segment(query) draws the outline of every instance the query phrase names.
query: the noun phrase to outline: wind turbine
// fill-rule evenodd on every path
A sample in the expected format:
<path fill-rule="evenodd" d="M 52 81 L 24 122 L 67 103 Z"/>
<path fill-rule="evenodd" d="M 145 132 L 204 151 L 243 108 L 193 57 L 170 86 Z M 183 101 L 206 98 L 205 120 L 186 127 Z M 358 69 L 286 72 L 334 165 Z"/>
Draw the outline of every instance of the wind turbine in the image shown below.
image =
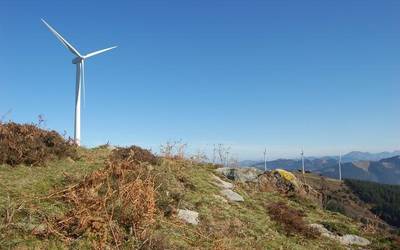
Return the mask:
<path fill-rule="evenodd" d="M 304 159 L 304 153 L 303 148 L 301 152 L 302 167 L 302 174 L 304 175 L 305 174 Z"/>
<path fill-rule="evenodd" d="M 339 180 L 342 180 L 341 163 L 342 157 L 340 152 L 339 157 L 339 161 L 338 165 L 339 171 Z"/>
<path fill-rule="evenodd" d="M 267 169 L 267 157 L 266 156 L 267 152 L 267 148 L 265 148 L 264 155 L 264 170 L 266 173 Z"/>
<path fill-rule="evenodd" d="M 81 135 L 80 131 L 81 123 L 80 117 L 81 99 L 81 92 L 83 86 L 83 91 L 85 90 L 84 77 L 84 61 L 89 58 L 99 54 L 103 53 L 112 49 L 116 48 L 118 46 L 115 46 L 108 48 L 92 52 L 85 55 L 81 55 L 77 50 L 53 28 L 48 24 L 45 20 L 41 19 L 42 21 L 65 47 L 76 56 L 72 61 L 73 64 L 76 64 L 76 80 L 75 103 L 75 110 L 74 133 L 74 139 L 75 143 L 79 146 L 81 141 L 80 142 Z"/>

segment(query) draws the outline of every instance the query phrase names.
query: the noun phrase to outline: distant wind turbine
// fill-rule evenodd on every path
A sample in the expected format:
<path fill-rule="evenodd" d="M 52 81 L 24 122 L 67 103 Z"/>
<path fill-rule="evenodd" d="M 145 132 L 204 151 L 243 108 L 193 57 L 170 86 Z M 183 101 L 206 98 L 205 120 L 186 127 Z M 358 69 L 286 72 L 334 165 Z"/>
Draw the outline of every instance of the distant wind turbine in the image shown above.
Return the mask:
<path fill-rule="evenodd" d="M 267 152 L 267 148 L 265 148 L 264 155 L 264 170 L 266 173 L 267 169 L 267 156 L 266 158 Z"/>
<path fill-rule="evenodd" d="M 303 148 L 301 152 L 302 167 L 302 174 L 304 175 L 305 174 L 304 159 L 304 153 Z"/>
<path fill-rule="evenodd" d="M 340 152 L 339 157 L 338 167 L 339 169 L 339 180 L 342 180 L 342 175 L 341 166 L 342 156 Z"/>
<path fill-rule="evenodd" d="M 83 91 L 85 90 L 84 77 L 84 60 L 99 54 L 103 53 L 112 49 L 116 48 L 117 46 L 112 47 L 92 52 L 85 55 L 81 55 L 69 42 L 65 39 L 53 28 L 48 24 L 45 20 L 41 19 L 42 21 L 50 30 L 60 41 L 70 52 L 76 56 L 72 61 L 73 64 L 76 64 L 76 81 L 75 104 L 75 111 L 74 134 L 74 140 L 77 145 L 80 145 L 81 141 L 80 139 L 81 137 L 80 129 L 81 125 L 80 119 L 81 97 L 81 91 L 83 86 Z"/>

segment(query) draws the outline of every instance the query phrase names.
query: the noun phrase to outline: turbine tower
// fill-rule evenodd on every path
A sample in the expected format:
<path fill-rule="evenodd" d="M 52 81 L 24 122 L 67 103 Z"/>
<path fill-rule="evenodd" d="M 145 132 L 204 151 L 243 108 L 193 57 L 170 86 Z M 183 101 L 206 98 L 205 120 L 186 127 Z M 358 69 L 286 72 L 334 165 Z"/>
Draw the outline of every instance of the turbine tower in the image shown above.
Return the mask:
<path fill-rule="evenodd" d="M 117 46 L 112 47 L 92 52 L 85 55 L 81 55 L 69 42 L 65 39 L 53 28 L 48 24 L 45 20 L 41 19 L 42 21 L 65 47 L 73 54 L 76 56 L 72 61 L 73 64 L 76 64 L 76 80 L 75 103 L 75 110 L 74 133 L 74 139 L 75 143 L 79 146 L 81 142 L 81 135 L 80 131 L 81 123 L 80 117 L 81 99 L 82 87 L 85 91 L 84 78 L 84 64 L 85 60 L 96 55 L 100 54 L 112 49 L 116 48 Z"/>
<path fill-rule="evenodd" d="M 265 148 L 264 155 L 264 170 L 266 173 L 267 169 L 267 156 L 266 158 L 267 152 L 267 148 Z"/>
<path fill-rule="evenodd" d="M 340 152 L 339 157 L 338 167 L 339 169 L 339 180 L 342 180 L 342 176 L 341 165 L 342 157 Z"/>
<path fill-rule="evenodd" d="M 301 152 L 302 167 L 302 174 L 304 175 L 305 174 L 304 159 L 304 153 L 303 148 Z"/>

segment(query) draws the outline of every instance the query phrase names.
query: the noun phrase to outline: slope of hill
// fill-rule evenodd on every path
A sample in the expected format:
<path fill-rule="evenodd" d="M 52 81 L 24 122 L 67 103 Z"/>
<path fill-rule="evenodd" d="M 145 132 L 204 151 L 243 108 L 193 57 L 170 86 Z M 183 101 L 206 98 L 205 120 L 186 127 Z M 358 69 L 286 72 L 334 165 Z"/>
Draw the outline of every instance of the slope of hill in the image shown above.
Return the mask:
<path fill-rule="evenodd" d="M 214 166 L 181 159 L 163 159 L 159 162 L 145 165 L 157 186 L 153 211 L 151 203 L 146 203 L 152 189 L 145 189 L 145 193 L 137 193 L 139 201 L 137 210 L 118 210 L 118 198 L 122 203 L 127 196 L 122 195 L 129 190 L 144 190 L 147 182 L 136 182 L 138 177 L 132 179 L 134 186 L 124 182 L 130 175 L 129 165 L 109 165 L 114 159 L 109 157 L 112 152 L 105 147 L 91 150 L 79 149 L 79 160 L 66 159 L 49 162 L 46 166 L 30 167 L 22 166 L 12 167 L 0 165 L 0 186 L 5 191 L 0 193 L 0 248 L 35 248 L 39 249 L 58 248 L 91 248 L 95 247 L 117 249 L 294 249 L 346 249 L 335 240 L 309 232 L 305 235 L 296 231 L 306 227 L 304 223 L 322 223 L 338 233 L 352 232 L 365 237 L 372 241 L 370 249 L 390 248 L 394 242 L 389 234 L 367 230 L 363 225 L 356 221 L 339 214 L 327 211 L 310 201 L 298 197 L 286 196 L 274 191 L 262 192 L 254 183 L 234 183 L 234 191 L 242 196 L 245 201 L 231 202 L 220 196 L 220 188 L 212 183 L 215 174 L 226 183 L 231 182 L 216 172 Z M 179 211 L 196 211 L 199 215 L 195 225 L 186 223 L 177 217 Z M 272 217 L 271 213 L 276 213 L 281 211 L 299 221 L 294 224 L 283 225 L 279 216 Z M 102 214 L 102 203 L 92 203 L 98 200 L 98 195 L 108 194 L 108 200 L 104 200 L 108 213 Z M 129 211 L 131 211 L 137 228 L 129 226 Z M 118 153 L 119 157 L 129 157 L 126 153 Z M 147 211 L 141 204 L 150 205 Z M 291 228 L 301 228 L 288 233 Z M 273 206 L 279 206 L 279 210 L 275 211 Z M 108 184 L 101 187 L 103 181 Z M 119 184 L 122 189 L 118 191 Z"/>
<path fill-rule="evenodd" d="M 381 218 L 393 226 L 400 227 L 400 186 L 394 185 L 381 184 L 365 181 L 345 179 L 345 184 L 350 187 L 353 192 L 357 194 L 360 199 L 367 203 L 372 204 L 371 211 L 372 211 Z"/>
<path fill-rule="evenodd" d="M 380 160 L 376 162 L 374 161 L 361 161 L 349 163 L 344 163 L 342 166 L 342 178 L 363 180 L 377 182 L 387 184 L 391 184 L 400 185 L 400 156 L 396 156 L 389 158 Z M 338 169 L 337 165 L 333 165 L 316 171 L 315 172 L 319 173 L 324 176 L 332 178 L 339 178 Z"/>
<path fill-rule="evenodd" d="M 178 156 L 156 157 L 149 151 L 135 146 L 111 150 L 107 145 L 90 150 L 67 143 L 74 151 L 74 157 L 54 155 L 55 150 L 63 144 L 48 143 L 46 130 L 39 133 L 18 133 L 18 142 L 9 139 L 1 149 L 8 149 L 7 159 L 16 159 L 21 156 L 19 148 L 27 152 L 20 165 L 0 165 L 0 249 L 345 249 L 362 247 L 370 249 L 390 249 L 400 246 L 391 232 L 368 221 L 363 223 L 338 213 L 324 209 L 320 203 L 321 193 L 287 171 L 259 172 L 255 169 L 245 170 L 248 176 L 242 181 L 228 179 L 231 172 L 212 164 L 198 162 Z M 29 164 L 37 158 L 35 145 L 44 145 L 48 156 L 44 162 Z M 23 164 L 28 161 L 29 166 Z"/>
<path fill-rule="evenodd" d="M 374 210 L 371 209 L 376 205 L 370 200 L 362 199 L 356 191 L 348 184 L 347 180 L 344 182 L 335 179 L 331 179 L 311 173 L 303 176 L 300 172 L 295 174 L 300 178 L 305 178 L 305 182 L 321 193 L 323 197 L 322 202 L 324 207 L 329 210 L 339 212 L 354 219 L 375 225 L 382 228 L 390 228 L 389 224 L 393 225 L 392 221 L 386 221 L 377 217 Z M 388 201 L 391 200 L 391 195 L 389 195 Z M 379 186 L 385 186 L 382 184 L 375 184 Z"/>

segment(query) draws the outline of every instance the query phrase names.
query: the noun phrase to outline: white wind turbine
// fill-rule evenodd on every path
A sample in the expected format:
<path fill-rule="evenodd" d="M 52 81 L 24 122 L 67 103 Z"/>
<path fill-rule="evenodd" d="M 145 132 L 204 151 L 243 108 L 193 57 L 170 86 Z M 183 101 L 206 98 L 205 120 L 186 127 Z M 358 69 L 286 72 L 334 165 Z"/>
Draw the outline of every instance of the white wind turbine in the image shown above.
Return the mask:
<path fill-rule="evenodd" d="M 41 19 L 42 21 L 50 30 L 61 42 L 66 48 L 76 56 L 72 61 L 73 64 L 76 64 L 76 81 L 75 104 L 75 111 L 74 134 L 74 140 L 77 145 L 80 145 L 80 118 L 81 98 L 81 94 L 82 86 L 85 90 L 84 79 L 84 61 L 89 58 L 115 48 L 118 46 L 112 47 L 92 52 L 85 55 L 82 55 L 69 43 L 53 28 L 48 24 L 45 20 Z"/>
<path fill-rule="evenodd" d="M 342 170 L 341 172 L 342 169 L 341 168 L 342 156 L 340 152 L 339 157 L 338 167 L 339 173 L 339 180 L 342 180 Z"/>
<path fill-rule="evenodd" d="M 304 176 L 305 172 L 304 159 L 304 152 L 302 148 L 301 154 L 302 168 L 302 173 Z"/>
<path fill-rule="evenodd" d="M 267 169 L 267 148 L 265 148 L 264 155 L 264 170 L 266 173 Z"/>

